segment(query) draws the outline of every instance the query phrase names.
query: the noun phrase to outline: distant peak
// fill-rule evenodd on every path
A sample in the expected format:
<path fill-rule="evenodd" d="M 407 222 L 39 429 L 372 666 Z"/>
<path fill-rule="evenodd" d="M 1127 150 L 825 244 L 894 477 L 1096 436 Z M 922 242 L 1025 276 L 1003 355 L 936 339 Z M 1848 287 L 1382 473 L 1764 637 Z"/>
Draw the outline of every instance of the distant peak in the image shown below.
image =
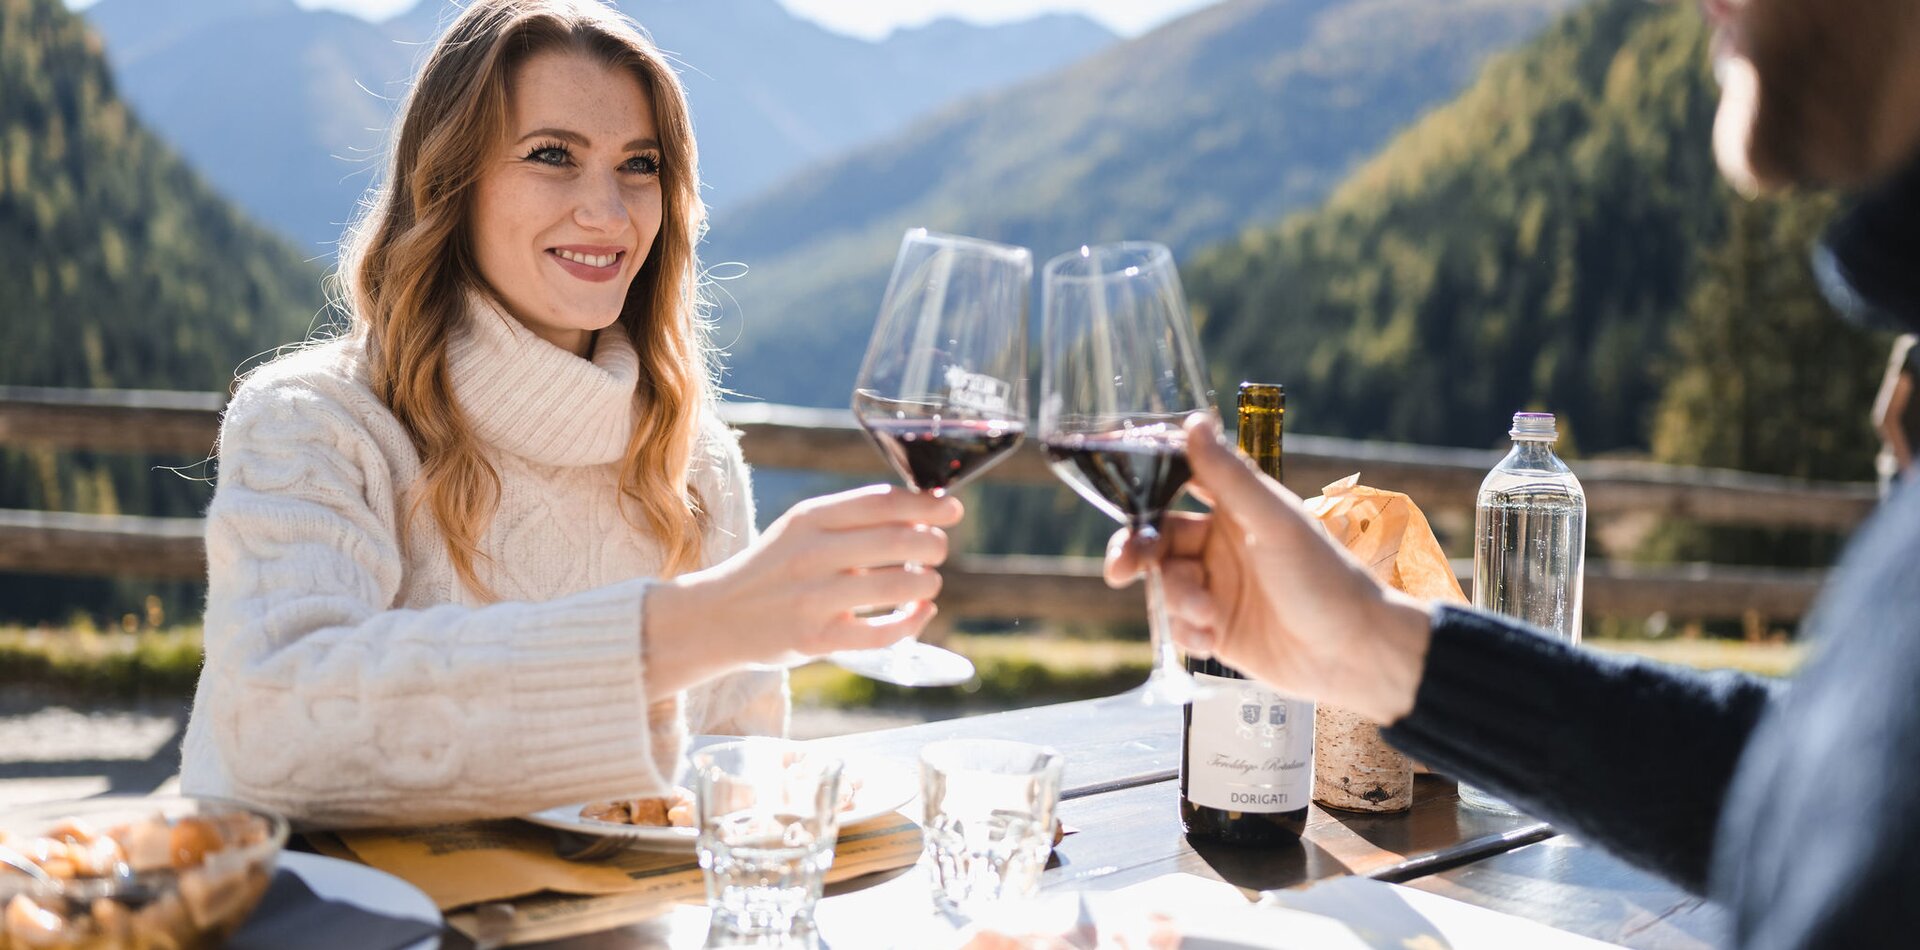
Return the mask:
<path fill-rule="evenodd" d="M 896 27 L 882 42 L 900 39 L 916 40 L 931 37 L 941 38 L 969 34 L 985 34 L 1003 30 L 1027 32 L 1071 32 L 1117 39 L 1117 34 L 1099 22 L 1083 14 L 1072 12 L 1045 12 L 1026 18 L 990 24 L 976 23 L 952 16 L 941 16 L 920 25 Z"/>

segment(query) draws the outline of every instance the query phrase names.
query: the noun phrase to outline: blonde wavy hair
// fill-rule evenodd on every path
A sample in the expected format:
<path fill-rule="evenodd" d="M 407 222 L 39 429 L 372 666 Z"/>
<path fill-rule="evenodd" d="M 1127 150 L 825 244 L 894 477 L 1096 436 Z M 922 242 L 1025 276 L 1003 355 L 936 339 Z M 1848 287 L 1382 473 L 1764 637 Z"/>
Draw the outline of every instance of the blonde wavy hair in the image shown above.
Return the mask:
<path fill-rule="evenodd" d="M 348 333 L 365 347 L 373 388 L 410 434 L 423 464 L 416 504 L 430 509 L 461 581 L 489 600 L 493 594 L 478 576 L 479 542 L 498 504 L 499 479 L 453 397 L 446 355 L 450 338 L 467 313 L 469 293 L 493 295 L 480 275 L 469 223 L 482 166 L 508 133 L 508 82 L 519 66 L 544 51 L 568 50 L 632 73 L 651 97 L 661 151 L 662 223 L 611 332 L 627 332 L 640 357 L 636 425 L 621 462 L 622 513 L 662 545 L 667 574 L 694 569 L 700 562 L 706 517 L 690 475 L 702 414 L 710 410 L 716 387 L 699 294 L 696 246 L 706 223 L 698 188 L 697 156 L 685 93 L 675 72 L 636 24 L 595 0 L 472 0 L 449 26 L 418 73 L 403 107 L 385 180 L 375 187 L 343 242 L 334 295 L 350 321 Z"/>

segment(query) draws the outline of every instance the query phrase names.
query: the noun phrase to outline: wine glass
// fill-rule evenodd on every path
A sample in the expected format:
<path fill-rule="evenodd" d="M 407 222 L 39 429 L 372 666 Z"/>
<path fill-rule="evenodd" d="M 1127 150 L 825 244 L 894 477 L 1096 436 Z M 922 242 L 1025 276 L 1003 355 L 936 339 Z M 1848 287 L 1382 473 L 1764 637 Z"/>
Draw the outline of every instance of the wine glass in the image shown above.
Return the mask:
<path fill-rule="evenodd" d="M 1027 314 L 1033 263 L 1028 249 L 914 229 L 904 237 L 855 388 L 852 408 L 860 424 L 904 483 L 919 492 L 948 494 L 1004 458 L 1025 434 Z M 874 679 L 905 686 L 951 685 L 973 678 L 973 664 L 956 653 L 906 638 L 886 648 L 834 653 L 828 658 L 841 667 Z"/>
<path fill-rule="evenodd" d="M 1149 543 L 1157 538 L 1162 518 L 1190 477 L 1183 421 L 1192 413 L 1213 408 L 1179 278 L 1168 248 L 1156 243 L 1134 242 L 1085 247 L 1049 260 L 1043 275 L 1043 354 L 1039 430 L 1052 470 L 1081 496 Z M 1146 704 L 1184 704 L 1196 697 L 1196 683 L 1177 660 L 1171 640 L 1158 563 L 1149 566 L 1147 586 L 1154 667 L 1139 696 Z"/>

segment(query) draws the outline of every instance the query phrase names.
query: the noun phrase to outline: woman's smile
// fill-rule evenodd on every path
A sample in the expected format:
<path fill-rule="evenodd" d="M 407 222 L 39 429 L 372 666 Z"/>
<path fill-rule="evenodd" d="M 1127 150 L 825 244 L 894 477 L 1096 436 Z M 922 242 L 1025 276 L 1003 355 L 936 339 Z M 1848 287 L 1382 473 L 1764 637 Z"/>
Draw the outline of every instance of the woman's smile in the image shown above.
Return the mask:
<path fill-rule="evenodd" d="M 546 249 L 545 253 L 565 272 L 577 278 L 596 283 L 612 280 L 620 275 L 628 255 L 626 249 L 613 246 L 568 245 Z"/>

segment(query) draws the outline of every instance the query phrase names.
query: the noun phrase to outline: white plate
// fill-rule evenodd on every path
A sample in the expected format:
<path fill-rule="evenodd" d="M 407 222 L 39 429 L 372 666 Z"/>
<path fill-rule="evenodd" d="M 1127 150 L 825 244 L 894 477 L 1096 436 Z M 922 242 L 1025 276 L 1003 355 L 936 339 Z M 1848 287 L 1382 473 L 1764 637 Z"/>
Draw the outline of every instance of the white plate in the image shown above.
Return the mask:
<path fill-rule="evenodd" d="M 857 755 L 843 755 L 845 778 L 857 778 L 861 784 L 853 796 L 851 807 L 840 815 L 840 825 L 844 827 L 881 817 L 899 809 L 918 796 L 917 773 L 887 758 Z M 693 828 L 632 825 L 581 818 L 580 812 L 586 803 L 573 803 L 522 816 L 524 820 L 547 827 L 585 835 L 629 838 L 633 846 L 651 850 L 690 851 L 695 847 L 697 835 Z M 736 738 L 701 736 L 689 743 L 689 751 Z"/>
<path fill-rule="evenodd" d="M 291 851 L 280 854 L 278 865 L 299 877 L 321 898 L 351 904 L 372 912 L 398 918 L 417 920 L 439 927 L 445 924 L 435 904 L 426 894 L 400 878 L 368 866 L 318 855 Z M 435 950 L 440 944 L 439 937 L 429 937 L 411 946 L 406 950 Z"/>

